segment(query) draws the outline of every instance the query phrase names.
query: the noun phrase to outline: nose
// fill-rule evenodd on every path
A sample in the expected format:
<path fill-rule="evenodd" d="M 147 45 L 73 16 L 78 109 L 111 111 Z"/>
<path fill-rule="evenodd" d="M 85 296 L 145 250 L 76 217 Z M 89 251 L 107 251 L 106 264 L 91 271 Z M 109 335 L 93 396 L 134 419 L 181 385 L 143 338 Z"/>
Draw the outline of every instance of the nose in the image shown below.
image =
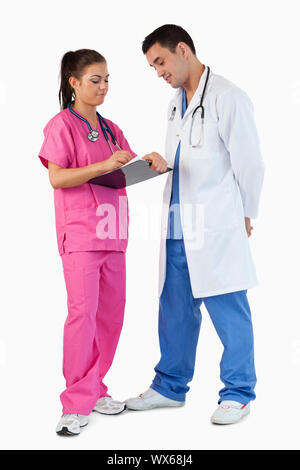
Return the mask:
<path fill-rule="evenodd" d="M 106 82 L 100 84 L 100 90 L 103 90 L 101 91 L 108 89 L 108 83 L 104 83 Z"/>
<path fill-rule="evenodd" d="M 157 70 L 157 74 L 159 78 L 163 76 L 164 75 L 164 71 L 160 70 Z"/>

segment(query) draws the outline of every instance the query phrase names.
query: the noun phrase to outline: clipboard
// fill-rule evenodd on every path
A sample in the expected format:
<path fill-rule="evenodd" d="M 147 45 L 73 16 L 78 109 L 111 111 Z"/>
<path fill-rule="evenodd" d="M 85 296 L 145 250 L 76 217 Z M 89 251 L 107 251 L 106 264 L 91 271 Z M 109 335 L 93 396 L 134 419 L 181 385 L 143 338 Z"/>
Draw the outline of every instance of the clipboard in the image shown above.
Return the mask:
<path fill-rule="evenodd" d="M 155 177 L 166 173 L 174 169 L 168 167 L 165 173 L 160 173 L 150 168 L 150 162 L 143 160 L 139 157 L 135 157 L 129 162 L 121 167 L 91 179 L 88 183 L 109 187 L 117 189 L 123 188 Z"/>

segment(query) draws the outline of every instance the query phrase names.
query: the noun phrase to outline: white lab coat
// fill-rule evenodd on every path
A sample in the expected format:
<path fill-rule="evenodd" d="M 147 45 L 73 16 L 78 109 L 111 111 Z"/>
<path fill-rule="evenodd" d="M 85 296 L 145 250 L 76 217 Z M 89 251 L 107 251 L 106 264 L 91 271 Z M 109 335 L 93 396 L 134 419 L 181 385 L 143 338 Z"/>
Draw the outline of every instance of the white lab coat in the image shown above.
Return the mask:
<path fill-rule="evenodd" d="M 258 204 L 264 176 L 264 165 L 261 155 L 258 137 L 253 116 L 253 106 L 247 94 L 228 80 L 211 72 L 203 102 L 205 113 L 202 147 L 193 148 L 190 144 L 190 136 L 193 110 L 199 104 L 207 73 L 207 66 L 202 75 L 197 89 L 182 119 L 181 116 L 182 88 L 178 89 L 174 98 L 170 103 L 168 111 L 168 125 L 166 139 L 165 157 L 170 167 L 173 167 L 177 146 L 181 140 L 179 171 L 180 210 L 183 234 L 193 296 L 197 298 L 227 293 L 250 288 L 258 283 L 245 227 L 244 217 L 256 218 L 258 214 Z M 161 295 L 166 275 L 166 239 L 168 235 L 169 207 L 172 188 L 172 172 L 169 172 L 163 196 L 162 227 L 159 273 L 159 295 Z M 194 116 L 193 136 L 201 133 L 200 110 Z M 173 108 L 177 107 L 174 119 L 170 120 Z"/>

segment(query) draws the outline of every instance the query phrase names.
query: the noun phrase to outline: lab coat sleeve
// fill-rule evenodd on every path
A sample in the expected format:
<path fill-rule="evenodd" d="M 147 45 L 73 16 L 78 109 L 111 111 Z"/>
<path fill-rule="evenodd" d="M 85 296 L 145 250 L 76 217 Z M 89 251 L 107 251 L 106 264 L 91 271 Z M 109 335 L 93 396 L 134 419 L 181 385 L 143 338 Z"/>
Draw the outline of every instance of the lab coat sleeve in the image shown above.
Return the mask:
<path fill-rule="evenodd" d="M 39 153 L 39 157 L 43 165 L 48 169 L 48 161 L 55 163 L 64 168 L 68 168 L 70 165 L 75 155 L 74 143 L 71 132 L 67 124 L 58 114 L 48 122 L 44 129 L 44 141 Z"/>
<path fill-rule="evenodd" d="M 257 218 L 259 202 L 264 176 L 264 163 L 261 155 L 259 139 L 254 120 L 254 112 L 252 102 L 244 91 L 236 87 L 225 91 L 218 97 L 217 102 L 218 121 L 219 133 L 229 153 L 232 169 L 240 190 L 244 211 L 244 217 Z"/>

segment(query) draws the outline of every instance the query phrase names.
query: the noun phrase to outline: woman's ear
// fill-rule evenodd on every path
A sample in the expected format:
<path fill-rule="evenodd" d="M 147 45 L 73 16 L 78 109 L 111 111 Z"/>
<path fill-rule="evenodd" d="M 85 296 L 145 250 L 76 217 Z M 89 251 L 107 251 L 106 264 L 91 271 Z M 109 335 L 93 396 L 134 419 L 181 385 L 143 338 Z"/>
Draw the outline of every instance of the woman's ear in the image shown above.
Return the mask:
<path fill-rule="evenodd" d="M 71 76 L 68 80 L 70 85 L 73 89 L 74 91 L 77 84 L 77 79 L 75 77 Z"/>

